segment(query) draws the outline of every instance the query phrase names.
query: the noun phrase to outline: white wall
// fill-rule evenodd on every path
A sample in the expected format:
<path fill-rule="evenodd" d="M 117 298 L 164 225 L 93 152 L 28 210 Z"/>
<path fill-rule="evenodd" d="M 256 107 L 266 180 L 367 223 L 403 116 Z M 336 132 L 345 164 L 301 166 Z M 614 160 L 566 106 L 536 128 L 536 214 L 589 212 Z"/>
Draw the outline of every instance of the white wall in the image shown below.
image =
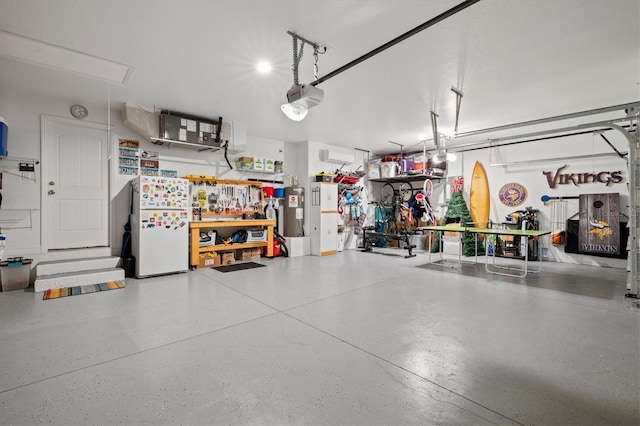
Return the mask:
<path fill-rule="evenodd" d="M 40 164 L 36 165 L 34 173 L 25 173 L 25 178 L 10 173 L 22 174 L 17 170 L 18 163 L 7 160 L 0 160 L 0 170 L 3 174 L 2 196 L 3 200 L 0 218 L 14 215 L 13 210 L 31 210 L 31 222 L 27 218 L 19 223 L 10 223 L 1 230 L 7 237 L 7 247 L 3 257 L 22 256 L 40 252 L 41 188 L 42 180 Z M 69 118 L 69 104 L 28 93 L 17 93 L 6 88 L 0 94 L 0 115 L 4 117 L 8 126 L 8 156 L 33 159 L 40 162 L 41 114 L 60 116 Z M 106 123 L 106 108 L 101 110 L 90 106 L 90 115 L 87 121 Z"/>

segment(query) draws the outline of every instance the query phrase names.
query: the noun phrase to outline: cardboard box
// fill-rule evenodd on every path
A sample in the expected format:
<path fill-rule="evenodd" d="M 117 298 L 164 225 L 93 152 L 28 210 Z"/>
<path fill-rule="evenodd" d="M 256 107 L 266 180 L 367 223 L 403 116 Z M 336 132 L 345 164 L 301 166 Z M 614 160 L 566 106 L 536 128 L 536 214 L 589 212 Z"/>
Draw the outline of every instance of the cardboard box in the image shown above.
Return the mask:
<path fill-rule="evenodd" d="M 318 182 L 325 182 L 329 183 L 333 182 L 333 175 L 324 173 L 325 174 L 316 174 L 315 177 L 315 181 Z"/>
<path fill-rule="evenodd" d="M 227 253 L 222 253 L 221 264 L 224 265 L 234 264 L 235 262 L 235 257 L 233 252 L 225 252 Z"/>
<path fill-rule="evenodd" d="M 264 171 L 265 169 L 265 167 L 264 158 L 258 157 L 254 157 L 253 164 L 253 170 L 256 171 Z"/>
<path fill-rule="evenodd" d="M 374 159 L 376 160 L 371 160 L 368 162 L 367 169 L 367 175 L 368 179 L 380 179 L 380 169 L 379 165 L 380 163 L 380 159 Z"/>
<path fill-rule="evenodd" d="M 275 160 L 267 158 L 265 158 L 264 161 L 264 171 L 267 172 L 274 172 L 275 170 Z"/>
<path fill-rule="evenodd" d="M 246 249 L 242 250 L 241 256 L 241 260 L 244 261 L 255 261 L 260 260 L 261 256 L 261 252 L 260 248 L 248 248 L 250 249 Z"/>
<path fill-rule="evenodd" d="M 214 252 L 210 252 L 208 253 L 204 253 L 199 256 L 199 262 L 198 267 L 202 268 L 207 267 L 211 267 L 221 265 L 221 260 L 220 256 L 216 254 L 211 254 Z"/>
<path fill-rule="evenodd" d="M 253 170 L 253 157 L 239 157 L 236 162 L 236 167 L 237 165 L 238 170 L 244 171 L 248 171 Z"/>

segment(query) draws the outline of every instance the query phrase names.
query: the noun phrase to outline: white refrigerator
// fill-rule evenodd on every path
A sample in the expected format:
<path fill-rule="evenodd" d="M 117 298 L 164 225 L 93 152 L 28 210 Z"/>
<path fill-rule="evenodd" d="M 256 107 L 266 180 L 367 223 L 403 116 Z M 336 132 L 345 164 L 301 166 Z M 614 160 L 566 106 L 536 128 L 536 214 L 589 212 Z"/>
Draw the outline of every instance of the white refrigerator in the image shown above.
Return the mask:
<path fill-rule="evenodd" d="M 139 176 L 131 181 L 133 191 L 132 240 L 132 253 L 136 259 L 135 276 L 140 278 L 184 271 L 188 271 L 188 246 L 190 213 L 189 181 L 185 179 L 147 176 Z"/>

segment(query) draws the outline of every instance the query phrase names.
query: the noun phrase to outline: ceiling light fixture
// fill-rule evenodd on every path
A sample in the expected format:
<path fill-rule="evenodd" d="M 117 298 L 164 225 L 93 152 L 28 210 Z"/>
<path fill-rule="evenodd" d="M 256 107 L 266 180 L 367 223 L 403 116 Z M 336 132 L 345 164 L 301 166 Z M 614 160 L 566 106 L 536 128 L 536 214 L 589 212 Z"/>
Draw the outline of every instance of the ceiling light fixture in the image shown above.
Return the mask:
<path fill-rule="evenodd" d="M 268 62 L 264 61 L 260 61 L 257 65 L 257 71 L 263 74 L 265 74 L 271 72 L 272 68 L 271 64 Z"/>
<path fill-rule="evenodd" d="M 293 52 L 293 62 L 292 67 L 294 80 L 292 86 L 287 92 L 287 103 L 282 105 L 281 109 L 288 118 L 295 121 L 301 121 L 306 117 L 309 109 L 321 103 L 324 97 L 324 91 L 312 85 L 303 84 L 299 84 L 298 77 L 298 68 L 300 59 L 303 57 L 304 43 L 308 44 L 312 46 L 314 50 L 314 77 L 317 82 L 318 66 L 317 68 L 318 54 L 326 52 L 326 46 L 321 53 L 318 45 L 303 38 L 289 31 L 287 33 L 292 36 Z M 303 43 L 300 47 L 300 51 L 298 51 L 298 39 Z"/>

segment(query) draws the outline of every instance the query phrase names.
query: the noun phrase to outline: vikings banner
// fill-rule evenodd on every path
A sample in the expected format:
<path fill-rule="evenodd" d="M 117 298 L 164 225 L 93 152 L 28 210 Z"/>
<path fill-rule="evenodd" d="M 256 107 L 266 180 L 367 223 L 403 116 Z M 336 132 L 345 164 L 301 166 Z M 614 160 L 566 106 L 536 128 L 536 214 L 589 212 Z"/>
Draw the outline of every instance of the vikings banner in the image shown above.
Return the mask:
<path fill-rule="evenodd" d="M 579 196 L 579 217 L 578 250 L 581 253 L 620 254 L 621 250 L 620 243 L 620 202 L 618 193 L 609 193 L 607 194 L 584 194 Z"/>

